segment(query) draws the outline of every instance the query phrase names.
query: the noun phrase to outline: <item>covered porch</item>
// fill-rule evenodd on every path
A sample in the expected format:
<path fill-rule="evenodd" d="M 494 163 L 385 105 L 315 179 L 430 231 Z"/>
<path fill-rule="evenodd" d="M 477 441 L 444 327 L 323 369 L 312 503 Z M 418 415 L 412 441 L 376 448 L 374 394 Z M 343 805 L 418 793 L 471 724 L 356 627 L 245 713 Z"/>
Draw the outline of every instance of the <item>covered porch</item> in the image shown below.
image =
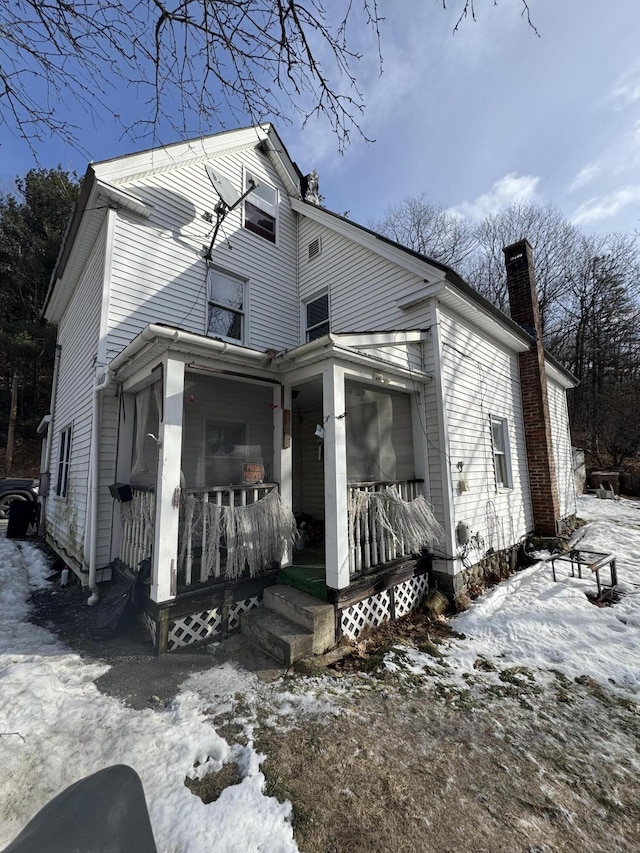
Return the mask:
<path fill-rule="evenodd" d="M 424 496 L 427 478 L 425 441 L 418 425 L 416 371 L 391 362 L 383 373 L 379 360 L 336 344 L 335 335 L 276 356 L 163 327 L 148 327 L 144 341 L 134 341 L 111 365 L 122 396 L 117 481 L 130 489 L 114 518 L 113 559 L 123 571 L 135 574 L 143 560 L 152 564 L 146 619 L 160 652 L 237 628 L 243 612 L 261 604 L 263 589 L 277 581 L 304 588 L 304 578 L 313 562 L 316 593 L 338 606 L 350 587 L 362 586 L 363 577 L 404 567 L 440 534 Z"/>

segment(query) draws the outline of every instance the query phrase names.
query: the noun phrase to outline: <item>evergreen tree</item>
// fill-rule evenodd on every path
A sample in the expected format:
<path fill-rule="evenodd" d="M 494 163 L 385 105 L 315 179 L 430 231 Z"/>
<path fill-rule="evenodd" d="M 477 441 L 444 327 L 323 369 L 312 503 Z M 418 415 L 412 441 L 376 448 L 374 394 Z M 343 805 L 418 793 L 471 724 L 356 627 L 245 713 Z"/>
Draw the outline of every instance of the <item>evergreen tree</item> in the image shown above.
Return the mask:
<path fill-rule="evenodd" d="M 18 377 L 18 412 L 15 436 L 22 438 L 35 436 L 35 428 L 43 415 L 48 411 L 56 335 L 54 328 L 44 323 L 40 316 L 66 225 L 78 192 L 76 177 L 58 169 L 33 169 L 15 181 L 15 192 L 0 196 L 0 448 L 6 444 L 12 381 L 14 374 Z"/>

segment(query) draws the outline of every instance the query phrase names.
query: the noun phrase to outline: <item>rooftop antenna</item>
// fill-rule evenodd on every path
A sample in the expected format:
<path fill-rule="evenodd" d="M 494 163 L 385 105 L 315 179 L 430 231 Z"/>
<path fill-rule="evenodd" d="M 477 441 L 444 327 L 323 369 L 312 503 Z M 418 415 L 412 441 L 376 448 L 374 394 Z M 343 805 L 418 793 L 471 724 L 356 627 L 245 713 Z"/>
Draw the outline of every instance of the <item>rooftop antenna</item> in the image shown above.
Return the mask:
<path fill-rule="evenodd" d="M 240 196 L 229 180 L 212 168 L 209 164 L 205 164 L 205 170 L 217 194 L 219 199 L 214 208 L 216 216 L 216 222 L 212 238 L 204 259 L 210 261 L 212 258 L 212 251 L 219 229 L 226 216 L 238 206 L 259 184 L 250 176 L 248 189 Z"/>

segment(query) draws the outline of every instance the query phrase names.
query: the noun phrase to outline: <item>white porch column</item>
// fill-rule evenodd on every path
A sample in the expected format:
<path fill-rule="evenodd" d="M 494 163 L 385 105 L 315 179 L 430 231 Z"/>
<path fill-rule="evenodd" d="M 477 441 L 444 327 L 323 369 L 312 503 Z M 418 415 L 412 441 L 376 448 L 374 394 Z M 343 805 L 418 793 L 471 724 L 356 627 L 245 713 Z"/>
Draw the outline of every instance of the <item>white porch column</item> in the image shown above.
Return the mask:
<path fill-rule="evenodd" d="M 350 581 L 349 564 L 346 438 L 344 369 L 331 363 L 323 369 L 323 413 L 324 447 L 325 511 L 325 536 L 326 580 L 327 586 L 333 589 L 341 589 L 347 587 Z"/>
<path fill-rule="evenodd" d="M 152 580 L 150 594 L 154 602 L 162 602 L 175 598 L 177 585 L 177 562 L 179 519 L 179 497 L 181 464 L 184 381 L 184 362 L 167 354 L 163 364 L 163 394 L 159 433 L 159 448 L 156 496 L 155 536 L 153 554 Z"/>
<path fill-rule="evenodd" d="M 291 418 L 291 388 L 287 386 L 275 386 L 273 390 L 273 427 L 273 446 L 274 450 L 273 459 L 274 466 L 273 477 L 274 481 L 279 483 L 281 498 L 287 506 L 292 507 L 293 495 L 292 479 Z M 284 567 L 292 563 L 292 546 L 287 545 L 284 550 L 281 563 Z"/>

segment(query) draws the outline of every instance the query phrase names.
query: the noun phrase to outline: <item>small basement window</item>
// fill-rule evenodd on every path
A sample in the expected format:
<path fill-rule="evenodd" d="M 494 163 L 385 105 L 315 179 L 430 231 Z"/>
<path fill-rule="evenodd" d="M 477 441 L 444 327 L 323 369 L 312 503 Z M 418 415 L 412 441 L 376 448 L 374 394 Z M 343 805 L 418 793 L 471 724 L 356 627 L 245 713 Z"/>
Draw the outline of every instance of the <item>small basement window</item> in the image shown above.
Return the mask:
<path fill-rule="evenodd" d="M 276 244 L 277 232 L 278 208 L 278 193 L 276 189 L 259 181 L 246 170 L 245 175 L 244 186 L 245 192 L 249 189 L 252 179 L 257 184 L 256 188 L 248 195 L 244 202 L 244 228 Z"/>
<path fill-rule="evenodd" d="M 329 301 L 328 292 L 308 303 L 307 302 L 305 308 L 305 317 L 306 341 L 312 341 L 329 333 L 330 329 L 329 314 Z"/>
<path fill-rule="evenodd" d="M 491 433 L 493 449 L 494 469 L 497 488 L 512 488 L 512 481 L 508 442 L 508 424 L 506 419 L 491 416 L 490 420 L 491 426 Z"/>
<path fill-rule="evenodd" d="M 63 497 L 67 497 L 71 447 L 72 427 L 68 426 L 60 432 L 56 484 L 56 495 Z"/>
<path fill-rule="evenodd" d="M 240 343 L 244 343 L 245 325 L 246 295 L 246 281 L 235 276 L 220 271 L 214 268 L 210 268 L 208 274 L 208 301 L 207 336 L 221 338 Z"/>

